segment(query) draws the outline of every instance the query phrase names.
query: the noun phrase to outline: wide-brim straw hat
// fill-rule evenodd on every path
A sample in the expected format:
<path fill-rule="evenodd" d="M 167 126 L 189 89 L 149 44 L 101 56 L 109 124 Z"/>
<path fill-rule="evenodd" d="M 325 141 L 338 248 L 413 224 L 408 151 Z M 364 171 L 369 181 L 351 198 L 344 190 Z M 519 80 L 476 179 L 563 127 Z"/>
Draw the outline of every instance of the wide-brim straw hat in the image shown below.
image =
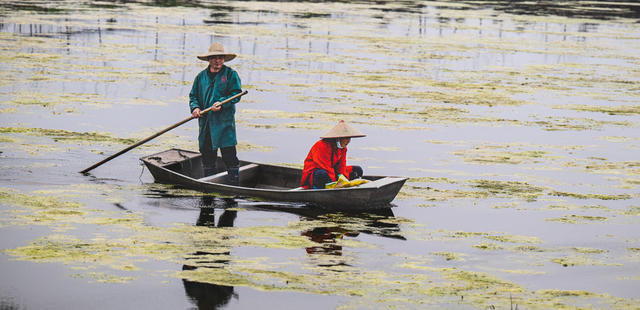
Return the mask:
<path fill-rule="evenodd" d="M 209 48 L 208 52 L 202 55 L 198 55 L 197 58 L 204 61 L 208 61 L 209 56 L 224 56 L 225 61 L 229 61 L 233 60 L 236 56 L 236 54 L 230 53 L 225 53 L 224 48 L 224 47 L 221 43 L 215 42 L 214 42 Z"/>
<path fill-rule="evenodd" d="M 348 138 L 365 137 L 366 135 L 354 128 L 348 124 L 342 119 L 339 123 L 321 137 L 321 138 L 325 139 L 330 138 Z"/>

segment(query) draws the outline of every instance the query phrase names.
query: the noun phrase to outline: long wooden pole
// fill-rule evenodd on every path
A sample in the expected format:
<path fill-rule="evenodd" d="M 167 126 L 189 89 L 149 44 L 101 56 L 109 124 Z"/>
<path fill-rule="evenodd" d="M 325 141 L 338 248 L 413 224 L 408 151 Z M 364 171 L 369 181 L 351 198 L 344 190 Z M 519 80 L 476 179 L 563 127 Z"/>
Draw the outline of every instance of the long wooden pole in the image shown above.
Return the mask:
<path fill-rule="evenodd" d="M 135 143 L 95 164 L 79 172 L 84 174 L 105 163 L 145 143 L 175 128 L 195 118 L 193 115 L 160 131 L 140 141 Z M 222 105 L 227 103 L 248 93 L 246 90 L 229 98 L 219 103 Z M 213 107 L 210 107 L 200 112 L 201 115 L 209 112 Z"/>

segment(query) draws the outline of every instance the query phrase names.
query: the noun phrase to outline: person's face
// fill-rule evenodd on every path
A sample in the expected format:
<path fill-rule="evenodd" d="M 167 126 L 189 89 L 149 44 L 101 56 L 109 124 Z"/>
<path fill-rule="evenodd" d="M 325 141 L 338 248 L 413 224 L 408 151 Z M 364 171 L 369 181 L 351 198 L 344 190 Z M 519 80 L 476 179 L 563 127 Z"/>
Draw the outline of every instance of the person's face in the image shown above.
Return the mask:
<path fill-rule="evenodd" d="M 217 55 L 215 56 L 211 56 L 208 58 L 210 67 L 210 71 L 215 73 L 216 72 L 220 71 L 225 61 L 224 58 L 225 57 L 221 55 Z"/>
<path fill-rule="evenodd" d="M 352 138 L 349 137 L 345 138 L 339 138 L 339 142 L 341 147 L 344 148 L 350 143 L 351 139 Z"/>

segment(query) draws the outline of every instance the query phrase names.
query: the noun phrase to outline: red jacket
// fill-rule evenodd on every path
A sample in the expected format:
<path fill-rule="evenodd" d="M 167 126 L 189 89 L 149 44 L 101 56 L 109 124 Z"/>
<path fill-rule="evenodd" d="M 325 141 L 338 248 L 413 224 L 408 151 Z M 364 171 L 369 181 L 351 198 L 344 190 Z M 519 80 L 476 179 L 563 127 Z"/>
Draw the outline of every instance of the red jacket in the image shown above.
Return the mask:
<path fill-rule="evenodd" d="M 336 181 L 339 174 L 344 174 L 348 179 L 351 168 L 350 166 L 346 166 L 347 148 L 338 149 L 335 139 L 322 139 L 315 143 L 309 152 L 304 162 L 302 178 L 300 186 L 306 189 L 312 188 L 311 187 L 313 171 L 316 169 L 321 169 L 326 170 L 333 181 Z"/>

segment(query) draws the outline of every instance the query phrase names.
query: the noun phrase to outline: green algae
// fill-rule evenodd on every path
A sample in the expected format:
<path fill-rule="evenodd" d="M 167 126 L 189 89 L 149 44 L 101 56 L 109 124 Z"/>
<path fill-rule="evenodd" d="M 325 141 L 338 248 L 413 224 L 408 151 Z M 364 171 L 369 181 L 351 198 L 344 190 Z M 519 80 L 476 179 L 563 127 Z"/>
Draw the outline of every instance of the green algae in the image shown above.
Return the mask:
<path fill-rule="evenodd" d="M 626 81 L 633 72 L 624 66 L 609 68 L 591 62 L 587 65 L 562 63 L 546 66 L 506 67 L 499 70 L 450 70 L 460 62 L 475 59 L 471 54 L 479 50 L 490 50 L 509 55 L 517 53 L 534 53 L 538 55 L 561 55 L 563 60 L 578 55 L 604 57 L 629 57 L 622 48 L 597 43 L 599 37 L 615 38 L 619 33 L 561 31 L 552 31 L 554 24 L 599 24 L 601 21 L 544 16 L 522 16 L 514 26 L 510 24 L 514 16 L 487 9 L 456 11 L 452 7 L 474 7 L 473 3 L 427 2 L 422 12 L 427 27 L 441 26 L 446 31 L 454 27 L 461 32 L 499 30 L 503 33 L 522 35 L 529 33 L 551 36 L 549 44 L 522 43 L 505 36 L 498 40 L 488 35 L 479 37 L 454 33 L 438 37 L 426 33 L 419 38 L 370 30 L 371 25 L 361 22 L 364 16 L 379 14 L 403 22 L 403 26 L 414 26 L 401 14 L 381 12 L 383 5 L 293 3 L 284 7 L 275 3 L 252 3 L 229 3 L 248 12 L 276 12 L 277 18 L 265 13 L 260 17 L 270 22 L 290 21 L 290 15 L 302 11 L 307 20 L 300 22 L 301 30 L 290 27 L 283 32 L 260 26 L 247 26 L 245 33 L 259 34 L 266 42 L 282 35 L 292 42 L 326 41 L 339 46 L 347 42 L 357 47 L 343 52 L 359 55 L 351 57 L 311 52 L 303 48 L 287 48 L 293 57 L 286 60 L 274 58 L 265 68 L 273 71 L 291 68 L 285 61 L 302 62 L 317 60 L 328 66 L 336 64 L 347 68 L 344 73 L 299 70 L 289 83 L 271 84 L 258 81 L 258 87 L 266 93 L 278 91 L 294 93 L 312 89 L 322 94 L 335 93 L 346 95 L 354 88 L 366 97 L 376 97 L 358 101 L 343 113 L 351 120 L 383 113 L 386 118 L 371 118 L 370 126 L 395 130 L 428 130 L 443 124 L 450 128 L 464 126 L 526 127 L 530 129 L 590 131 L 617 126 L 635 127 L 634 123 L 531 115 L 525 108 L 531 108 L 534 101 L 527 94 L 546 93 L 549 99 L 571 93 L 590 99 L 614 98 L 623 102 L 634 93 Z M 311 268 L 304 259 L 297 261 L 310 275 L 276 270 L 291 261 L 261 260 L 245 260 L 241 257 L 228 256 L 229 263 L 214 264 L 219 270 L 197 276 L 178 273 L 175 277 L 193 278 L 201 282 L 255 287 L 266 291 L 283 290 L 353 297 L 352 308 L 420 308 L 430 305 L 434 307 L 509 308 L 510 296 L 503 292 L 514 288 L 507 281 L 471 270 L 433 269 L 429 275 L 416 275 L 411 268 L 378 272 L 360 267 L 358 257 L 344 259 L 354 267 Z M 204 229 L 193 244 L 184 244 L 184 261 L 192 259 L 191 251 L 203 249 L 219 254 L 204 259 L 224 259 L 222 252 L 233 247 L 267 248 L 273 242 L 275 248 L 289 251 L 313 244 L 298 236 L 299 230 L 326 225 L 337 226 L 343 225 L 325 218 L 326 221 L 287 226 L 283 237 L 277 237 L 277 228 L 266 228 L 253 235 L 249 231 Z M 456 199 L 519 198 L 528 184 L 483 184 L 450 179 L 414 178 L 413 183 L 437 183 L 438 189 L 429 184 L 415 184 L 401 197 L 438 201 Z M 583 291 L 545 290 L 536 292 L 519 291 L 513 296 L 522 309 L 576 308 L 585 301 L 580 298 L 594 299 L 612 307 L 633 307 L 633 301 L 616 299 Z M 124 4 L 125 9 L 134 11 L 141 16 L 129 16 L 137 25 L 114 25 L 114 29 L 168 33 L 216 33 L 242 39 L 242 35 L 235 34 L 241 25 L 202 27 L 198 25 L 154 25 L 152 17 L 170 14 L 159 10 L 141 10 L 134 4 Z M 495 152 L 460 151 L 466 163 L 489 165 L 508 164 L 517 169 L 520 165 L 554 160 L 547 150 L 517 149 L 499 149 Z M 148 75 L 138 69 L 126 74 L 123 68 L 92 66 L 71 66 L 71 78 L 78 80 L 83 71 L 91 72 L 87 79 L 93 82 L 111 84 L 118 80 L 148 80 L 155 85 L 166 85 L 168 68 Z M 344 111 L 333 114 L 310 110 L 311 120 L 297 110 L 290 115 L 278 115 L 276 121 L 254 118 L 241 126 L 261 128 L 320 130 Z M 91 61 L 125 59 L 158 48 L 150 45 L 113 44 L 105 40 L 101 48 L 106 54 L 88 54 Z M 6 45 L 41 48 L 69 44 L 69 40 L 15 36 L 11 39 L 26 38 Z M 60 61 L 48 53 L 19 53 L 19 58 L 7 59 L 7 63 L 22 61 L 40 66 L 35 60 Z M 84 13 L 61 24 L 67 27 L 95 28 L 92 13 Z M 98 217 L 90 220 L 103 226 L 122 225 L 133 230 L 140 223 L 132 219 L 117 220 Z M 66 81 L 59 76 L 51 76 L 47 70 L 15 80 L 16 85 L 28 79 L 44 82 Z M 19 16 L 21 23 L 56 25 L 64 16 L 49 18 L 37 16 Z M 393 59 L 387 72 L 373 72 L 370 62 L 377 59 L 374 53 Z M 417 103 L 406 112 L 387 107 L 383 100 L 408 99 Z M 315 81 L 297 82 L 302 74 L 323 74 L 338 80 L 334 85 Z M 326 16 L 340 16 L 346 11 L 359 12 L 348 16 L 356 21 L 329 23 Z M 190 235 L 189 229 L 163 231 L 169 241 Z M 462 243 L 468 238 L 483 238 L 487 233 L 460 232 L 453 235 Z M 550 24 L 549 29 L 516 28 L 520 22 Z M 423 78 L 423 71 L 436 70 L 447 82 Z M 518 246 L 524 253 L 536 253 L 549 250 L 531 245 Z M 158 256 L 166 248 L 159 246 L 144 259 L 176 259 Z M 353 249 L 369 249 L 365 245 L 343 243 L 345 256 Z M 494 108 L 513 109 L 513 120 L 494 115 L 501 112 Z M 351 100 L 316 99 L 315 104 L 328 105 Z M 481 190 L 467 191 L 445 187 L 451 185 L 468 185 Z M 340 263 L 341 259 L 324 255 L 320 263 Z M 475 18 L 486 21 L 481 27 L 464 22 Z M 96 273 L 85 277 L 95 280 L 114 276 Z M 446 25 L 431 21 L 436 14 L 448 20 Z M 351 221 L 344 226 L 366 228 L 366 224 Z M 179 197 L 197 196 L 202 194 L 176 191 Z M 177 69 L 181 66 L 162 61 L 157 65 Z M 256 62 L 264 61 L 258 55 L 241 55 Z M 328 29 L 326 36 L 305 29 Z M 403 226 L 422 232 L 416 222 Z M 565 42 L 553 40 L 556 35 L 569 36 Z M 37 98 L 30 104 L 45 105 L 47 101 Z M 187 14 L 188 9 L 178 8 L 171 13 Z M 402 69 L 406 76 L 391 79 Z M 613 70 L 623 73 L 604 79 Z M 631 30 L 620 38 L 633 38 Z M 589 67 L 604 73 L 593 75 Z M 545 106 L 549 103 L 536 101 L 535 105 Z M 618 171 L 625 174 L 633 173 L 631 169 Z M 484 115 L 476 108 L 487 108 Z M 294 100 L 304 102 L 303 97 L 297 96 Z M 344 87 L 345 82 L 353 82 L 352 86 Z M 7 17 L 8 24 L 17 18 Z M 588 169 L 596 173 L 605 169 Z M 252 64 L 243 66 L 245 73 Z M 405 4 L 395 4 L 400 10 Z M 63 63 L 49 69 L 59 69 Z M 190 81 L 178 81 L 185 86 Z M 539 117 L 540 122 L 528 121 Z"/>
<path fill-rule="evenodd" d="M 99 142 L 125 144 L 131 144 L 137 141 L 133 139 L 118 138 L 106 133 L 88 132 L 78 132 L 56 129 L 39 128 L 17 127 L 0 127 L 0 133 L 22 134 L 51 137 L 56 142 L 82 144 Z"/>
<path fill-rule="evenodd" d="M 539 243 L 543 242 L 537 237 L 527 236 L 512 235 L 508 235 L 504 234 L 506 235 L 488 235 L 484 237 L 491 240 L 502 242 L 505 243 Z"/>
<path fill-rule="evenodd" d="M 106 252 L 115 250 L 117 246 L 121 250 L 124 245 L 104 244 L 84 241 L 71 236 L 61 235 L 52 235 L 35 240 L 29 245 L 7 250 L 4 252 L 22 260 L 27 260 L 37 262 L 89 263 L 95 264 L 110 265 L 116 267 L 120 265 L 115 262 L 114 256 Z"/>
<path fill-rule="evenodd" d="M 514 250 L 522 252 L 546 252 L 550 250 L 546 249 L 545 249 L 535 245 L 525 245 L 521 246 L 518 246 L 514 247 Z"/>
<path fill-rule="evenodd" d="M 624 215 L 635 216 L 640 216 L 640 206 L 631 206 L 622 212 Z"/>
<path fill-rule="evenodd" d="M 4 103 L 7 104 L 11 104 L 20 106 L 23 105 L 36 105 L 44 107 L 53 107 L 59 105 L 77 104 L 84 105 L 93 105 L 97 106 L 104 105 L 102 98 L 95 94 L 73 93 L 46 93 L 46 94 L 34 92 L 14 92 L 14 99 Z M 33 76 L 29 78 L 32 80 L 37 79 Z M 46 78 L 36 78 L 42 80 Z M 49 77 L 45 79 L 51 79 Z"/>
<path fill-rule="evenodd" d="M 634 161 L 629 161 L 627 162 L 604 162 L 592 163 L 585 165 L 585 169 L 591 172 L 600 173 L 612 174 L 629 175 L 636 175 L 640 174 L 640 162 Z"/>
<path fill-rule="evenodd" d="M 625 178 L 621 179 L 618 179 L 622 184 L 618 186 L 619 188 L 626 189 L 634 189 L 640 185 L 640 179 L 636 178 Z"/>
<path fill-rule="evenodd" d="M 455 268 L 438 268 L 416 265 L 404 265 L 407 267 L 432 271 L 440 275 L 447 283 L 436 281 L 426 287 L 417 288 L 418 294 L 441 298 L 452 298 L 452 301 L 457 299 L 458 304 L 462 303 L 477 306 L 481 305 L 490 308 L 497 304 L 501 304 L 509 299 L 509 294 L 526 294 L 526 290 L 522 287 L 511 282 L 503 280 L 485 273 L 463 270 Z M 411 289 L 416 291 L 416 288 Z"/>
<path fill-rule="evenodd" d="M 633 123 L 629 122 L 621 121 L 597 120 L 588 118 L 570 117 L 546 117 L 542 120 L 525 122 L 525 126 L 538 126 L 548 131 L 587 131 L 596 130 L 601 128 L 610 126 L 625 127 L 634 127 Z"/>
<path fill-rule="evenodd" d="M 564 297 L 569 296 L 574 297 L 578 296 L 585 297 L 591 297 L 597 295 L 591 292 L 580 290 L 539 290 L 538 293 L 543 296 L 554 297 Z"/>
<path fill-rule="evenodd" d="M 471 155 L 469 152 L 454 152 L 454 155 L 463 156 L 465 161 L 483 164 L 511 164 L 515 165 L 520 164 L 526 161 L 531 161 L 535 163 L 539 159 L 544 157 L 549 152 L 543 151 L 532 151 L 510 152 L 505 152 L 491 151 L 493 152 L 484 151 L 481 153 L 477 152 L 477 148 Z"/>
<path fill-rule="evenodd" d="M 166 260 L 177 260 L 177 256 L 184 251 L 183 247 L 173 244 L 151 242 L 139 239 L 112 239 L 96 238 L 89 240 L 82 240 L 70 235 L 51 235 L 34 240 L 28 245 L 6 250 L 5 253 L 15 257 L 15 259 L 31 261 L 41 263 L 62 263 L 73 266 L 77 269 L 84 269 L 88 266 L 92 268 L 102 266 L 115 270 L 129 272 L 139 270 L 138 264 L 146 260 L 145 257 Z"/>
<path fill-rule="evenodd" d="M 0 109 L 0 113 L 2 114 L 17 113 L 18 111 L 18 109 L 14 108 L 2 108 L 4 109 Z"/>
<path fill-rule="evenodd" d="M 86 184 L 80 183 L 78 184 L 68 184 L 64 186 L 58 186 L 52 187 L 45 189 L 41 189 L 33 191 L 32 193 L 42 196 L 51 196 L 59 198 L 74 198 L 81 197 L 87 195 L 98 195 L 102 193 L 107 193 L 110 195 L 114 195 L 116 191 L 115 187 L 111 188 L 100 184 Z"/>
<path fill-rule="evenodd" d="M 593 259 L 588 257 L 582 256 L 564 256 L 566 257 L 552 258 L 551 262 L 561 265 L 564 267 L 577 266 L 622 266 L 622 264 L 612 263 L 607 262 L 602 260 Z"/>
<path fill-rule="evenodd" d="M 474 244 L 473 247 L 476 248 L 483 250 L 499 250 L 503 249 L 503 247 L 497 244 L 493 243 L 482 243 L 478 244 Z"/>
<path fill-rule="evenodd" d="M 569 197 L 579 199 L 588 199 L 611 200 L 627 200 L 632 198 L 632 196 L 628 194 L 611 195 L 601 194 L 588 194 L 574 193 L 555 191 L 549 193 L 554 196 Z"/>
<path fill-rule="evenodd" d="M 526 182 L 512 181 L 504 181 L 482 180 L 473 180 L 471 186 L 485 190 L 492 195 L 498 196 L 515 197 L 521 198 L 530 201 L 536 200 L 540 196 L 544 194 L 545 188 L 532 185 Z"/>
<path fill-rule="evenodd" d="M 10 137 L 4 136 L 0 136 L 0 143 L 15 143 L 18 141 L 15 139 Z"/>
<path fill-rule="evenodd" d="M 457 261 L 461 261 L 465 260 L 461 257 L 463 256 L 465 256 L 458 253 L 448 252 L 431 252 L 431 255 L 440 256 L 444 258 L 445 258 L 446 261 L 456 260 Z"/>
<path fill-rule="evenodd" d="M 454 184 L 458 183 L 458 182 L 452 179 L 444 177 L 437 178 L 435 177 L 412 177 L 407 180 L 407 182 L 414 183 L 445 183 Z"/>
<path fill-rule="evenodd" d="M 445 276 L 448 278 L 461 281 L 466 284 L 463 288 L 463 290 L 473 290 L 490 288 L 489 292 L 493 291 L 503 293 L 501 294 L 523 292 L 524 290 L 521 286 L 492 276 L 485 273 L 476 272 L 460 270 L 457 270 L 446 270 Z"/>
<path fill-rule="evenodd" d="M 14 147 L 14 150 L 17 150 L 28 153 L 33 156 L 44 156 L 50 153 L 53 153 L 67 151 L 68 149 L 48 144 L 22 143 Z"/>
<path fill-rule="evenodd" d="M 19 193 L 19 192 L 13 189 L 4 188 L 0 188 L 0 203 L 36 210 L 42 210 L 51 209 L 65 211 L 65 210 L 74 211 L 79 209 L 81 205 L 80 203 L 63 201 L 55 197 L 47 196 L 37 196 Z"/>
<path fill-rule="evenodd" d="M 608 218 L 607 217 L 597 216 L 593 216 L 577 215 L 573 214 L 571 215 L 564 216 L 557 218 L 550 218 L 545 220 L 549 221 L 558 222 L 572 224 L 586 223 L 599 222 L 603 222 L 608 220 Z"/>
<path fill-rule="evenodd" d="M 122 284 L 130 282 L 134 280 L 134 277 L 124 276 L 118 276 L 110 274 L 103 272 L 90 272 L 83 274 L 77 274 L 73 276 L 76 278 L 80 277 L 83 278 L 90 278 L 93 282 L 102 283 L 109 283 Z"/>
<path fill-rule="evenodd" d="M 185 226 L 178 226 L 175 231 L 182 233 L 188 233 L 192 242 L 201 246 L 211 246 L 215 248 L 221 246 L 225 247 L 240 246 L 250 246 L 266 248 L 283 249 L 294 249 L 315 246 L 316 244 L 298 233 L 292 232 L 288 229 L 283 230 L 283 228 L 274 226 L 246 227 L 231 227 L 223 229 L 218 229 L 212 236 L 210 229 L 202 229 Z M 312 224 L 310 224 L 307 229 L 312 229 Z M 352 246 L 359 246 L 355 243 L 351 243 Z"/>
<path fill-rule="evenodd" d="M 571 248 L 576 252 L 586 254 L 600 254 L 608 252 L 605 250 L 593 248 L 577 247 Z"/>
<path fill-rule="evenodd" d="M 486 235 L 486 233 L 478 232 L 477 232 L 456 231 L 452 232 L 448 232 L 447 235 L 448 237 L 458 239 L 462 239 L 466 238 L 477 237 Z"/>
<path fill-rule="evenodd" d="M 47 225 L 58 231 L 73 229 L 75 224 L 109 226 L 113 228 L 130 229 L 141 232 L 153 232 L 154 230 L 142 225 L 143 221 L 140 215 L 132 213 L 123 214 L 116 212 L 107 212 L 99 210 L 88 210 L 81 203 L 65 201 L 53 196 L 21 194 L 13 190 L 1 190 L 0 195 L 0 203 L 19 208 L 11 220 L 12 225 Z M 13 250 L 9 253 L 26 260 L 63 262 L 65 257 L 69 258 L 69 262 L 79 261 L 84 263 L 101 259 L 109 260 L 107 252 L 112 251 L 116 248 L 122 250 L 127 249 L 134 251 L 127 243 L 137 244 L 138 248 L 150 253 L 155 253 L 152 247 L 147 246 L 144 242 L 133 240 L 125 240 L 109 241 L 99 238 L 89 241 L 84 241 L 68 235 L 53 235 L 36 240 L 29 246 L 18 248 Z M 161 244 L 158 253 L 167 250 L 166 245 Z M 111 214 L 116 217 L 105 217 Z M 99 258 L 90 256 L 94 254 Z"/>
<path fill-rule="evenodd" d="M 339 268 L 313 268 L 311 274 L 303 273 L 296 273 L 258 268 L 251 262 L 238 263 L 231 262 L 223 268 L 201 268 L 179 272 L 176 276 L 194 281 L 221 285 L 246 286 L 265 291 L 295 291 L 319 294 L 350 296 L 366 296 L 371 293 L 365 289 L 369 288 L 377 292 L 383 292 L 390 288 L 391 282 L 387 278 L 388 274 L 372 271 L 368 271 L 346 266 Z M 402 285 L 402 279 L 394 283 Z M 382 287 L 376 288 L 375 283 Z"/>
<path fill-rule="evenodd" d="M 252 288 L 267 290 L 267 286 L 263 286 L 256 283 L 252 282 L 244 276 L 236 274 L 226 269 L 220 268 L 198 268 L 194 270 L 188 270 L 175 274 L 176 277 L 200 283 L 209 283 L 218 285 L 237 286 L 243 286 L 254 287 Z"/>
<path fill-rule="evenodd" d="M 546 207 L 546 209 L 553 210 L 597 210 L 609 212 L 613 212 L 613 211 L 610 207 L 599 205 L 581 205 L 562 203 L 560 204 L 552 204 Z"/>
<path fill-rule="evenodd" d="M 400 199 L 419 198 L 428 201 L 445 201 L 453 199 L 480 199 L 487 198 L 490 194 L 484 191 L 466 191 L 458 189 L 440 189 L 425 185 L 423 186 L 405 184 L 395 199 Z"/>
<path fill-rule="evenodd" d="M 640 106 L 620 106 L 610 107 L 587 105 L 570 105 L 566 106 L 557 107 L 557 108 L 568 109 L 579 111 L 596 112 L 605 113 L 611 115 L 623 115 L 640 114 Z"/>
<path fill-rule="evenodd" d="M 497 209 L 504 209 L 511 208 L 515 208 L 519 205 L 516 203 L 504 203 L 506 204 L 501 204 L 492 206 L 492 208 Z"/>
<path fill-rule="evenodd" d="M 267 262 L 263 260 L 248 260 L 228 255 L 229 264 L 221 263 L 209 264 L 205 262 L 196 265 L 200 267 L 193 271 L 184 271 L 173 274 L 173 276 L 200 282 L 236 286 L 245 286 L 266 291 L 293 291 L 365 298 L 378 294 L 377 305 L 390 303 L 394 300 L 406 305 L 415 305 L 410 300 L 422 296 L 442 296 L 453 299 L 464 294 L 467 303 L 478 305 L 498 305 L 501 298 L 506 301 L 508 292 L 529 296 L 530 292 L 523 291 L 519 286 L 487 274 L 464 270 L 430 269 L 445 278 L 447 282 L 430 282 L 425 278 L 420 278 L 406 274 L 395 274 L 371 272 L 356 268 L 340 268 L 340 272 L 333 272 L 325 268 L 317 269 L 322 273 L 310 275 L 272 270 L 274 262 Z M 111 255 L 128 257 L 132 255 L 154 259 L 172 260 L 180 257 L 181 253 L 192 253 L 197 250 L 214 251 L 219 254 L 204 257 L 204 260 L 225 259 L 224 251 L 227 247 L 270 247 L 292 249 L 313 245 L 296 235 L 276 236 L 282 233 L 282 228 L 274 227 L 266 227 L 257 231 L 249 229 L 226 229 L 194 228 L 186 226 L 180 229 L 167 231 L 170 233 L 189 234 L 195 244 L 186 246 L 158 245 L 147 246 L 140 242 L 125 242 L 115 243 L 112 239 L 109 246 Z M 102 242 L 92 242 L 70 239 L 67 243 L 59 242 L 54 248 L 62 248 L 52 253 L 60 253 L 68 247 L 75 254 L 73 264 L 93 264 L 84 258 L 95 258 Z M 130 281 L 128 276 L 117 276 L 101 273 L 96 276 L 89 272 L 85 277 L 94 281 L 104 281 L 115 283 Z M 321 221 L 286 227 L 286 231 L 327 225 L 324 221 L 340 219 L 338 215 L 326 217 Z M 131 261 L 119 261 L 125 270 L 135 270 L 139 264 Z M 484 236 L 484 233 L 456 232 L 458 236 L 473 237 Z M 115 269 L 107 258 L 97 260 L 98 264 L 103 264 Z M 520 242 L 524 239 L 511 236 L 500 236 L 508 240 Z M 398 301 L 398 290 L 409 292 L 407 296 Z M 184 255 L 184 261 L 189 264 L 195 255 Z M 330 285 L 321 283 L 339 283 L 346 282 L 350 286 Z M 523 298 L 521 305 L 539 297 Z M 119 249 L 125 246 L 133 250 L 118 253 Z M 344 246 L 354 247 L 352 243 L 340 243 Z M 348 223 L 360 225 L 358 221 Z M 42 250 L 43 256 L 49 252 Z M 496 297 L 487 299 L 487 295 Z M 362 247 L 355 243 L 355 248 Z M 544 298 L 555 298 L 550 295 Z M 192 234 L 200 230 L 200 234 Z M 51 261 L 56 261 L 54 256 Z"/>

